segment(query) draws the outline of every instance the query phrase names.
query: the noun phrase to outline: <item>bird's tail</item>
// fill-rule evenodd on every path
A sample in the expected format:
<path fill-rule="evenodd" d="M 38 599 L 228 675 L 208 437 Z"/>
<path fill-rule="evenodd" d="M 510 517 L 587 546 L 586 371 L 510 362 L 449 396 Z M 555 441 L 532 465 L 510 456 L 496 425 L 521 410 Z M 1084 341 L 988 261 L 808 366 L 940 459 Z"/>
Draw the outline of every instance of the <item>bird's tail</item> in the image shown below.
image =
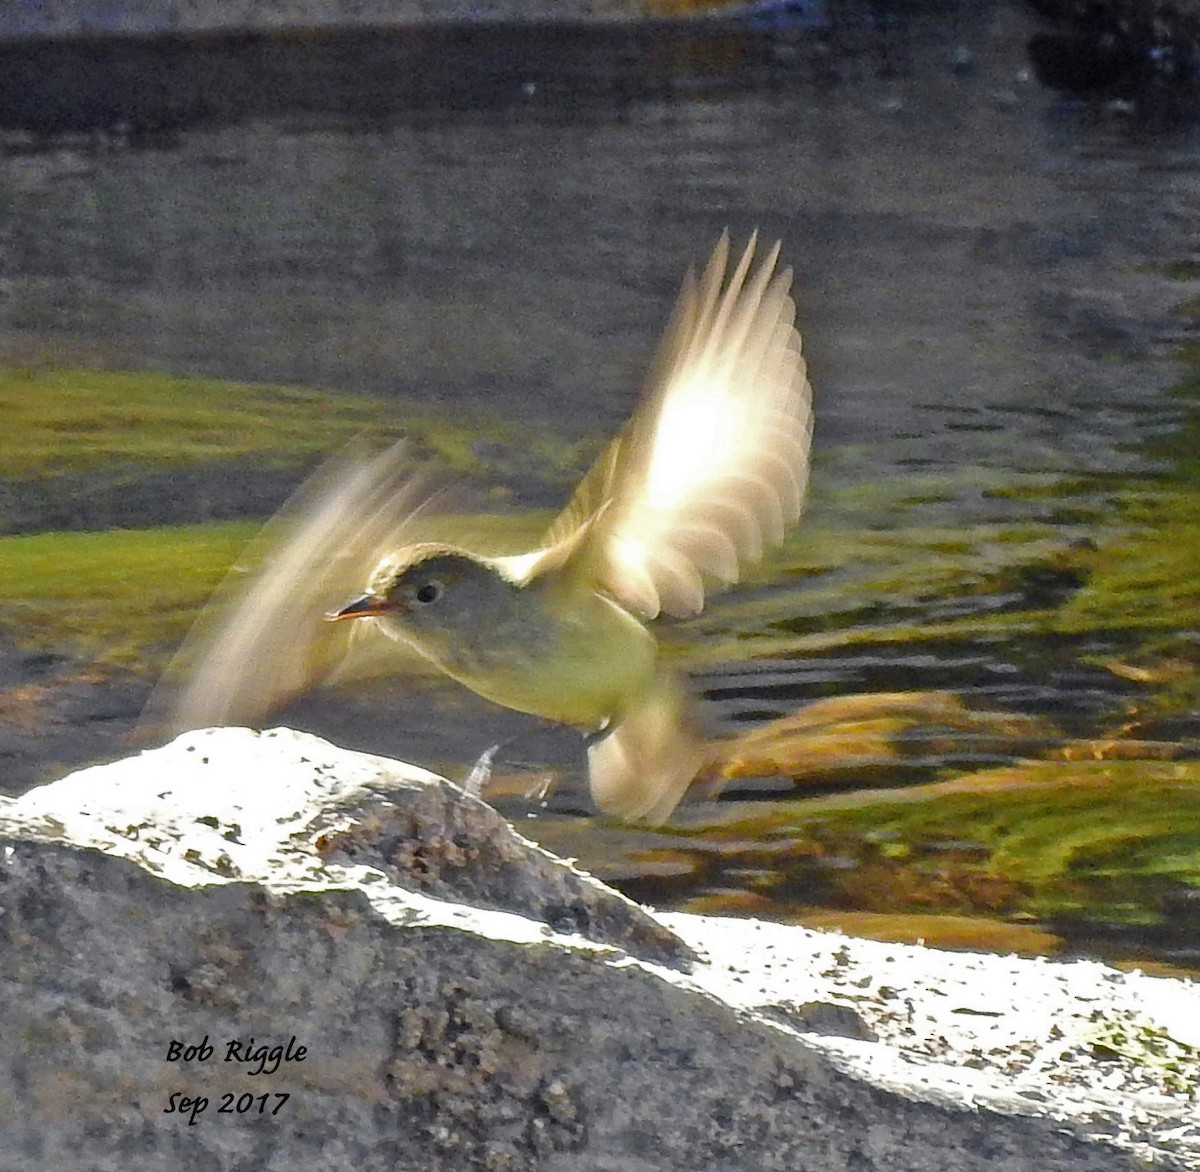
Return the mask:
<path fill-rule="evenodd" d="M 599 808 L 604 812 L 626 820 L 658 825 L 666 820 L 682 799 L 705 759 L 702 737 L 694 715 L 692 698 L 675 674 L 660 666 L 652 683 L 625 709 L 611 731 L 590 746 L 588 752 L 591 795 Z"/>

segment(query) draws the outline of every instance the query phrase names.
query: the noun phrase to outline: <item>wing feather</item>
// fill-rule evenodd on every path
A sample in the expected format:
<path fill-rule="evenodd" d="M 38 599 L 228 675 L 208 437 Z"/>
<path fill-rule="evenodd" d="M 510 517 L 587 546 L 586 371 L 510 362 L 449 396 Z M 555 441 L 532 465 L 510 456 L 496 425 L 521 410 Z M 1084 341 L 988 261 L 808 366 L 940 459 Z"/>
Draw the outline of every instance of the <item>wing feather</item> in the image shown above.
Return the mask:
<path fill-rule="evenodd" d="M 415 473 L 404 442 L 371 456 L 357 450 L 330 460 L 309 479 L 266 526 L 242 559 L 251 569 L 233 570 L 165 673 L 143 719 L 143 726 L 167 734 L 210 725 L 254 724 L 340 667 L 353 640 L 369 639 L 373 633 L 360 624 L 323 623 L 322 615 L 360 589 L 382 556 L 400 543 L 411 520 L 433 499 L 428 478 Z"/>
<path fill-rule="evenodd" d="M 688 273 L 656 357 L 642 405 L 621 435 L 604 450 L 546 536 L 540 550 L 521 559 L 518 577 L 523 581 L 555 572 L 581 574 L 628 608 L 650 618 L 662 611 L 679 616 L 698 612 L 708 591 L 736 580 L 799 515 L 807 482 L 812 423 L 811 397 L 791 293 L 791 269 L 776 271 L 780 250 L 777 243 L 754 268 L 754 236 L 730 271 L 729 235 L 723 234 L 699 280 Z"/>

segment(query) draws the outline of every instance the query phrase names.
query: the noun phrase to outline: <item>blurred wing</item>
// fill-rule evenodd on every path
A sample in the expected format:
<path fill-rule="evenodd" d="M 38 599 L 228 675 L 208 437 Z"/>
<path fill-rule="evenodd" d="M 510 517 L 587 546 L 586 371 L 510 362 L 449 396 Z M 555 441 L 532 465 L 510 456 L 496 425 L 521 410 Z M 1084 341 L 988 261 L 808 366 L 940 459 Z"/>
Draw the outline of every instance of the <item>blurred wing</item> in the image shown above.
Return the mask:
<path fill-rule="evenodd" d="M 329 674 L 344 661 L 351 639 L 386 639 L 367 629 L 374 624 L 327 623 L 322 616 L 361 589 L 379 560 L 431 498 L 426 478 L 414 475 L 404 442 L 376 455 L 351 454 L 334 458 L 315 472 L 262 531 L 243 560 L 257 566 L 251 573 L 234 569 L 178 653 L 149 703 L 142 723 L 163 734 L 216 725 L 254 724 Z"/>
<path fill-rule="evenodd" d="M 660 668 L 652 685 L 630 705 L 610 732 L 588 744 L 590 790 L 599 809 L 626 820 L 658 825 L 665 821 L 684 796 L 702 766 L 705 756 L 702 738 L 695 721 L 690 695 L 670 671 Z"/>
<path fill-rule="evenodd" d="M 513 562 L 512 575 L 522 581 L 567 566 L 584 574 L 628 608 L 647 616 L 695 614 L 702 608 L 706 590 L 732 582 L 783 536 L 786 526 L 799 515 L 807 479 L 812 427 L 811 393 L 794 318 L 790 268 L 777 272 L 778 243 L 753 271 L 754 237 L 730 273 L 728 235 L 724 234 L 699 282 L 688 273 L 655 362 L 646 398 L 623 433 L 605 449 L 547 535 L 543 549 Z"/>

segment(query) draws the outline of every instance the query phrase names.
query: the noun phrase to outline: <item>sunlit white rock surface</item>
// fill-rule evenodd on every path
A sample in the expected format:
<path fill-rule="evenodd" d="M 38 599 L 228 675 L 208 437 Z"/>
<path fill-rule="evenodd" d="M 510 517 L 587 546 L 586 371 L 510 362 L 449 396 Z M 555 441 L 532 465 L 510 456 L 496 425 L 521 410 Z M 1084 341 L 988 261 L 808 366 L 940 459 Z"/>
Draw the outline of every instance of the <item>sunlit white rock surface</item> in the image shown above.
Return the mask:
<path fill-rule="evenodd" d="M 1019 1170 L 1200 1167 L 1200 1125 L 1195 1106 L 1200 994 L 1188 983 L 1121 974 L 1097 965 L 1043 963 L 879 944 L 750 921 L 650 915 L 516 835 L 491 809 L 424 771 L 288 731 L 206 730 L 122 763 L 86 770 L 0 806 L 0 1161 L 8 1169 L 449 1169 L 694 1169 Z M 212 1046 L 183 1060 L 170 1044 L 200 1045 Z"/>

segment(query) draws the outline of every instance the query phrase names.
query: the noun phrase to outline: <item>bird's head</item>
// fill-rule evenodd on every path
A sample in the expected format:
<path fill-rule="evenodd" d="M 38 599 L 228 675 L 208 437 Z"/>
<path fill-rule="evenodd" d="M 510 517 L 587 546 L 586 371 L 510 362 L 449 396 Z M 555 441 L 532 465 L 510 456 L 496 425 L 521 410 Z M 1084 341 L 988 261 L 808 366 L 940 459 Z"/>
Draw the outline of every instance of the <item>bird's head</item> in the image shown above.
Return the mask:
<path fill-rule="evenodd" d="M 325 617 L 332 621 L 373 617 L 388 636 L 410 643 L 435 660 L 457 659 L 470 654 L 472 647 L 508 629 L 521 611 L 520 590 L 487 561 L 451 546 L 430 543 L 409 547 L 383 560 L 373 573 L 363 594 Z"/>

